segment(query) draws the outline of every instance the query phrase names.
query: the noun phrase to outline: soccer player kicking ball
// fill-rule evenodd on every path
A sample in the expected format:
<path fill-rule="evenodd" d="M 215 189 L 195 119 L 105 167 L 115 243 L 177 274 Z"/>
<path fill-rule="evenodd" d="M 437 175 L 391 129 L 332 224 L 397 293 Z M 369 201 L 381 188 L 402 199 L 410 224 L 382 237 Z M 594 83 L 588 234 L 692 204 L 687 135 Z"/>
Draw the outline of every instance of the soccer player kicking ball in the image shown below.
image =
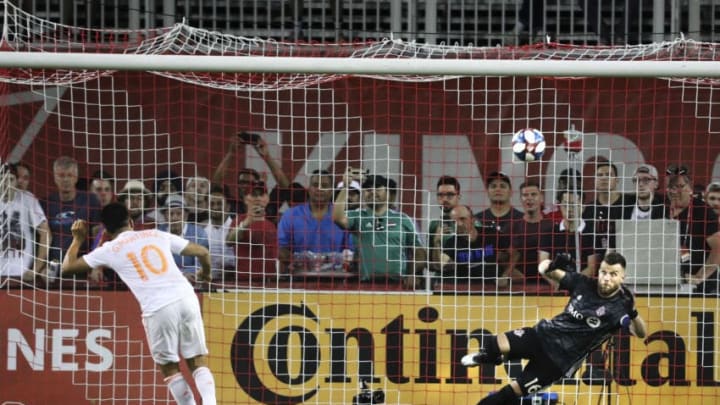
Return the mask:
<path fill-rule="evenodd" d="M 488 338 L 480 352 L 466 355 L 461 360 L 463 365 L 469 367 L 483 363 L 500 364 L 505 360 L 530 359 L 518 379 L 480 401 L 478 405 L 520 404 L 520 397 L 531 395 L 559 380 L 574 373 L 588 354 L 620 329 L 642 338 L 646 335 L 646 326 L 635 307 L 633 294 L 622 284 L 625 274 L 626 260 L 621 254 L 612 252 L 606 255 L 601 263 L 597 279 L 567 270 L 574 267 L 571 257 L 564 254 L 558 255 L 553 261 L 545 260 L 540 263 L 539 272 L 548 279 L 559 282 L 560 288 L 570 291 L 570 299 L 564 311 L 549 320 L 542 320 L 533 327 L 526 327 Z"/>
<path fill-rule="evenodd" d="M 194 397 L 179 368 L 180 354 L 185 359 L 191 371 L 204 405 L 216 405 L 215 383 L 213 375 L 207 366 L 207 350 L 199 302 L 192 286 L 177 267 L 173 259 L 172 253 L 197 257 L 203 268 L 197 279 L 211 281 L 211 261 L 208 249 L 172 234 L 156 230 L 134 231 L 127 208 L 121 203 L 110 203 L 101 212 L 101 220 L 111 240 L 82 257 L 78 258 L 78 252 L 87 235 L 87 224 L 81 220 L 75 221 L 71 228 L 73 240 L 64 258 L 62 269 L 63 274 L 86 272 L 98 266 L 114 269 L 136 297 L 142 310 L 142 319 L 152 356 L 164 375 L 171 394 L 179 405 L 195 405 Z"/>

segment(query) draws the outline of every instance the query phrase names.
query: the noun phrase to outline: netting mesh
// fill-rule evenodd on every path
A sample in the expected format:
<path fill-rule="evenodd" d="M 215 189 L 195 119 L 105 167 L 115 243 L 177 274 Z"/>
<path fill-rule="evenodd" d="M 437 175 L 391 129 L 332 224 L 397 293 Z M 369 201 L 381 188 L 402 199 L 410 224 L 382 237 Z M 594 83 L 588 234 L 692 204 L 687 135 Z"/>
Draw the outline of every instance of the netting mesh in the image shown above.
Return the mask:
<path fill-rule="evenodd" d="M 248 168 L 267 186 L 266 217 L 247 240 L 213 251 L 215 281 L 210 292 L 198 287 L 220 403 L 352 403 L 363 382 L 384 393 L 386 404 L 473 403 L 519 375 L 520 363 L 469 370 L 459 365 L 462 354 L 477 350 L 489 335 L 527 326 L 564 310 L 567 298 L 536 276 L 537 258 L 569 247 L 541 240 L 561 232 L 531 225 L 521 228 L 490 216 L 493 208 L 516 206 L 519 224 L 524 213 L 541 211 L 548 227 L 559 226 L 564 211 L 561 181 L 574 183 L 586 193 L 578 203 L 590 206 L 611 187 L 597 179 L 613 176 L 615 192 L 637 196 L 640 167 L 647 162 L 658 168 L 656 196 L 670 197 L 675 189 L 664 185 L 668 165 L 684 163 L 693 185 L 705 186 L 720 179 L 717 108 L 719 102 L 716 79 L 671 79 L 415 76 L 38 70 L 0 69 L 0 161 L 23 164 L 31 171 L 28 192 L 37 196 L 54 237 L 46 268 L 57 269 L 74 210 L 50 210 L 49 196 L 59 189 L 53 162 L 63 154 L 79 161 L 79 187 L 93 191 L 107 182 L 112 197 L 141 206 L 136 223 L 185 232 L 188 224 L 198 223 L 209 243 L 225 240 L 257 203 L 246 199 Z M 2 202 L 3 297 L 8 365 L 0 374 L 11 388 L 0 399 L 27 403 L 42 402 L 63 393 L 69 401 L 115 403 L 172 402 L 147 350 L 137 304 L 109 270 L 95 278 L 23 279 L 24 267 L 6 258 L 14 253 L 15 227 L 39 229 L 30 216 L 13 218 L 8 198 L 15 194 L 4 171 L 0 184 Z M 640 404 L 717 401 L 718 356 L 713 346 L 720 307 L 715 293 L 693 291 L 681 276 L 682 238 L 689 228 L 680 221 L 617 222 L 613 231 L 596 226 L 609 218 L 585 213 L 571 250 L 582 267 L 591 267 L 585 253 L 617 248 L 631 260 L 629 283 L 637 290 L 638 309 L 648 322 L 649 336 L 645 341 L 618 335 L 610 346 L 591 356 L 578 373 L 549 388 L 564 403 L 594 404 L 600 401 Z M 180 24 L 154 31 L 101 31 L 60 25 L 38 19 L 6 3 L 2 51 L 205 55 L 325 57 L 317 63 L 333 63 L 331 58 L 512 59 L 622 61 L 717 61 L 716 44 L 686 40 L 619 48 L 546 44 L 517 48 L 438 47 L 393 40 L 370 43 L 296 44 L 225 35 Z M 395 190 L 389 215 L 357 214 L 358 230 L 329 253 L 307 249 L 326 229 L 297 228 L 283 223 L 290 209 L 337 196 L 339 182 L 348 169 L 358 169 L 358 188 L 373 174 L 372 184 Z M 514 132 L 527 127 L 544 133 L 547 149 L 535 162 L 519 162 L 511 141 Z M 462 221 L 445 204 L 454 199 L 479 215 L 466 228 L 482 229 L 482 245 L 469 247 L 463 260 L 457 227 Z M 182 193 L 187 215 L 182 221 L 171 221 L 163 186 Z M 715 264 L 714 247 L 692 242 L 693 265 Z M 717 231 L 717 217 L 710 214 L 695 223 L 698 241 Z M 132 200 L 127 188 L 135 179 L 148 189 L 143 198 Z M 400 268 L 402 273 L 364 279 L 365 271 Z M 361 209 L 380 197 L 360 191 Z M 497 170 L 506 175 L 511 188 L 499 191 Z M 437 184 L 442 175 L 456 178 L 460 187 Z M 521 184 L 535 182 L 540 185 L 534 198 Z M 606 160 L 615 165 L 612 176 L 603 176 Z M 237 135 L 260 137 L 253 145 Z M 389 228 L 403 225 L 403 231 L 391 236 Z M 48 392 L 37 392 L 38 381 L 45 383 Z M 210 183 L 222 186 L 219 193 L 211 192 Z M 437 240 L 438 227 L 449 233 Z"/>

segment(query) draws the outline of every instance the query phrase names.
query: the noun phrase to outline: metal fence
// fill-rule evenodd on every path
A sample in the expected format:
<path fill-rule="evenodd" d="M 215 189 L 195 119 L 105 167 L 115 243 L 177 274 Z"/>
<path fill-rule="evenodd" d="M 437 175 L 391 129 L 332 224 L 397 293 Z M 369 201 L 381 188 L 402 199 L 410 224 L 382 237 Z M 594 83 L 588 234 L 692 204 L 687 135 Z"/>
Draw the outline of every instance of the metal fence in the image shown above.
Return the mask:
<path fill-rule="evenodd" d="M 184 19 L 190 25 L 226 33 L 294 41 L 331 42 L 354 40 L 369 40 L 391 37 L 426 43 L 493 45 L 513 45 L 546 40 L 579 44 L 632 44 L 674 39 L 681 35 L 703 41 L 720 41 L 720 0 L 366 0 L 4 0 L 10 1 L 36 16 L 75 26 L 99 28 L 126 28 L 137 29 L 167 26 Z"/>

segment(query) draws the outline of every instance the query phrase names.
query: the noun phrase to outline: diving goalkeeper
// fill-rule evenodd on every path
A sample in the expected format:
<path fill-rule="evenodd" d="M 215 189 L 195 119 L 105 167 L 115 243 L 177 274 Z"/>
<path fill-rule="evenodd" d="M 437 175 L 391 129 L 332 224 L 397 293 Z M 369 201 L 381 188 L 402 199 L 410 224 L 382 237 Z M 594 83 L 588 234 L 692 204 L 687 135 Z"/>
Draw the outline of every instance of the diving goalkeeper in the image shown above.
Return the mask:
<path fill-rule="evenodd" d="M 597 279 L 588 277 L 574 271 L 575 266 L 568 255 L 560 254 L 553 261 L 545 260 L 540 263 L 539 272 L 545 277 L 559 283 L 560 288 L 570 292 L 570 299 L 563 312 L 548 320 L 543 319 L 533 327 L 526 327 L 494 336 L 486 340 L 480 352 L 466 355 L 460 360 L 464 366 L 471 367 L 483 363 L 500 364 L 504 361 L 518 359 L 529 359 L 518 379 L 480 401 L 478 405 L 513 404 L 520 403 L 520 398 L 537 392 L 564 377 L 574 374 L 586 356 L 620 329 L 642 339 L 646 333 L 646 326 L 636 309 L 632 292 L 622 284 L 625 277 L 626 260 L 620 253 L 607 253 L 601 263 Z"/>

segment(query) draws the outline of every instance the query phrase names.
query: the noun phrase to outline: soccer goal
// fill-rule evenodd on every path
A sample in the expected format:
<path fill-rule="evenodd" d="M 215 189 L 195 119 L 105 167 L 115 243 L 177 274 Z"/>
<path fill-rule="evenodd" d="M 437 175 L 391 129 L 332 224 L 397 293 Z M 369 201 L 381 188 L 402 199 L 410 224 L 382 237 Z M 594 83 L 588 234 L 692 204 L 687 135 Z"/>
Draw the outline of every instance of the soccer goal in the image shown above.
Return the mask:
<path fill-rule="evenodd" d="M 667 168 L 676 175 L 681 164 L 701 200 L 706 186 L 720 179 L 720 93 L 718 44 L 682 40 L 629 47 L 580 47 L 551 43 L 515 48 L 430 45 L 391 40 L 368 43 L 299 44 L 221 34 L 181 24 L 150 31 L 96 30 L 45 22 L 5 2 L 0 53 L 0 162 L 21 164 L 17 186 L 10 184 L 5 171 L 0 179 L 1 304 L 1 402 L 32 404 L 64 399 L 79 403 L 173 403 L 146 346 L 139 307 L 110 271 L 90 277 L 59 278 L 55 272 L 62 257 L 63 223 L 77 213 L 75 207 L 47 212 L 49 196 L 59 190 L 55 161 L 63 155 L 78 161 L 78 189 L 127 201 L 139 195 L 140 217 L 150 226 L 211 221 L 220 212 L 220 229 L 236 226 L 252 195 L 266 210 L 262 238 L 215 252 L 214 284 L 198 287 L 220 404 L 334 404 L 375 403 L 402 404 L 473 404 L 518 376 L 523 364 L 465 369 L 459 359 L 480 347 L 487 336 L 531 325 L 565 310 L 567 297 L 537 276 L 537 254 L 546 228 L 521 225 L 523 211 L 540 210 L 551 229 L 562 221 L 563 210 L 555 201 L 568 182 L 582 190 L 586 206 L 605 193 L 639 194 L 638 175 L 645 163 L 656 167 L 653 193 L 663 203 Z M 703 257 L 701 244 L 682 246 L 689 229 L 670 220 L 639 227 L 628 221 L 574 235 L 579 267 L 589 266 L 583 252 L 618 249 L 630 262 L 637 307 L 649 326 L 646 340 L 618 335 L 589 358 L 575 374 L 548 388 L 540 403 L 597 404 L 719 403 L 717 341 L 720 300 L 686 285 L 680 273 L 685 247 Z M 384 203 L 390 214 L 357 216 L 359 230 L 339 250 L 328 253 L 297 249 L 293 242 L 323 233 L 299 227 L 294 239 L 280 239 L 288 209 L 334 198 L 347 171 L 354 177 L 347 193 L 359 191 L 359 211 Z M 34 253 L 37 223 L 30 218 L 10 215 L 9 201 L 19 187 L 36 197 L 53 232 L 46 265 L 48 276 L 26 279 L 14 256 L 28 244 Z M 526 128 L 546 144 L 543 152 L 514 150 L 513 135 Z M 183 194 L 184 222 L 169 220 L 168 190 Z M 462 231 L 450 200 L 478 215 Z M 494 219 L 485 211 L 509 205 L 518 210 L 515 220 Z M 470 229 L 480 229 L 482 242 L 468 249 Z M 717 224 L 695 222 L 692 229 L 717 230 Z M 522 185 L 538 184 L 536 197 L 523 192 Z M 387 199 L 361 189 L 385 187 Z M 437 185 L 443 175 L 458 181 Z"/>

